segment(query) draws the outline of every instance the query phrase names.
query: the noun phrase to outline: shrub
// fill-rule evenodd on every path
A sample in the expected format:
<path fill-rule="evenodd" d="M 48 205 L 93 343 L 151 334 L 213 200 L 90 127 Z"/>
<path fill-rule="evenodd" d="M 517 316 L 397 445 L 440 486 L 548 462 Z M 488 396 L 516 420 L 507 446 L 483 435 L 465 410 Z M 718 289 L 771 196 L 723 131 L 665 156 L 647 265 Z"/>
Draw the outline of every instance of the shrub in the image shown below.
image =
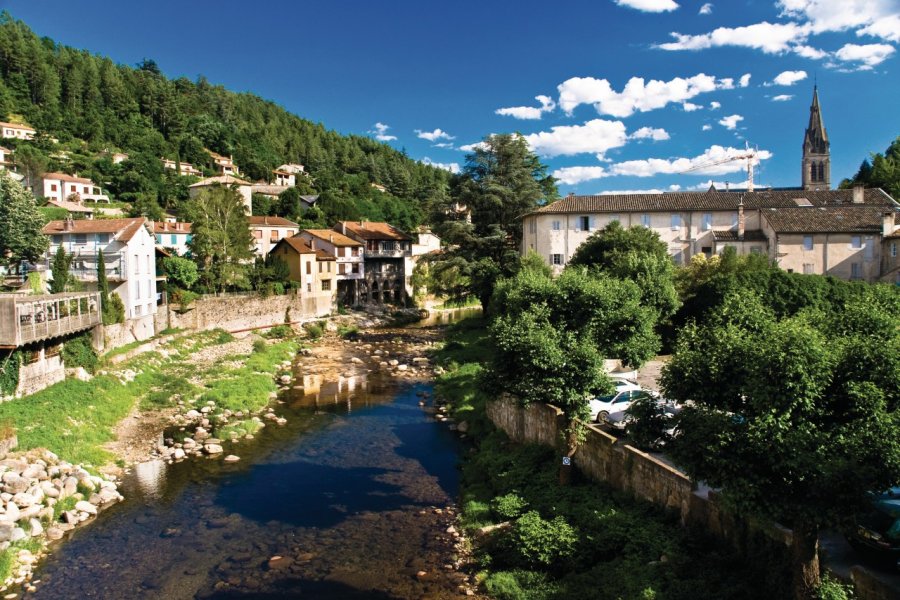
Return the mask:
<path fill-rule="evenodd" d="M 307 337 L 314 340 L 321 338 L 324 333 L 324 328 L 318 323 L 308 323 L 303 326 L 307 334 Z"/>
<path fill-rule="evenodd" d="M 95 371 L 98 361 L 98 356 L 92 347 L 90 334 L 86 333 L 72 338 L 63 343 L 62 358 L 67 368 L 73 368 L 82 367 L 91 374 Z"/>
<path fill-rule="evenodd" d="M 22 361 L 22 355 L 21 351 L 15 350 L 4 356 L 0 357 L 0 396 L 13 395 L 18 387 L 19 377 L 19 372 Z"/>
<path fill-rule="evenodd" d="M 348 326 L 340 325 L 337 331 L 339 336 L 345 339 L 354 339 L 358 338 L 359 330 L 358 326 L 354 325 L 346 325 Z"/>
<path fill-rule="evenodd" d="M 104 325 L 123 323 L 125 319 L 125 308 L 122 300 L 118 293 L 112 292 L 108 297 L 108 303 L 102 307 L 102 321 Z"/>
<path fill-rule="evenodd" d="M 551 521 L 544 520 L 537 511 L 529 511 L 515 522 L 510 538 L 511 546 L 510 550 L 519 566 L 530 568 L 559 569 L 573 556 L 578 540 L 578 536 L 574 528 L 561 516 L 557 516 Z"/>
<path fill-rule="evenodd" d="M 279 325 L 271 328 L 264 336 L 271 339 L 284 339 L 289 338 L 294 336 L 294 331 L 290 325 Z"/>
<path fill-rule="evenodd" d="M 252 347 L 254 352 L 263 352 L 266 348 L 267 345 L 265 341 L 260 339 L 258 339 L 253 342 Z"/>
<path fill-rule="evenodd" d="M 491 509 L 497 516 L 503 519 L 513 519 L 521 516 L 524 511 L 528 507 L 528 503 L 516 493 L 511 493 L 494 498 L 491 503 Z"/>
<path fill-rule="evenodd" d="M 827 574 L 823 578 L 817 594 L 818 600 L 852 600 L 855 596 L 852 584 L 845 584 Z"/>

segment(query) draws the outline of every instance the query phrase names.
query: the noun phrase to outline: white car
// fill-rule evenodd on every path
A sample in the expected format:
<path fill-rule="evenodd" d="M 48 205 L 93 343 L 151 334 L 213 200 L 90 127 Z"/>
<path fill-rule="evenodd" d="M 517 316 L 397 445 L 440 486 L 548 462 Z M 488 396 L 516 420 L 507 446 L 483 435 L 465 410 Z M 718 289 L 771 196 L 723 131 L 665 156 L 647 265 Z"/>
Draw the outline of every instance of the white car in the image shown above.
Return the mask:
<path fill-rule="evenodd" d="M 634 384 L 629 384 L 617 389 L 615 393 L 611 395 L 598 397 L 593 399 L 589 402 L 591 420 L 599 423 L 607 421 L 610 414 L 625 411 L 631 404 L 631 403 L 639 398 L 652 396 L 651 392 L 644 390 L 639 386 Z"/>
<path fill-rule="evenodd" d="M 604 421 L 612 428 L 623 432 L 635 419 L 627 412 L 627 408 L 609 414 Z M 681 412 L 682 406 L 674 401 L 666 399 L 660 396 L 654 396 L 658 407 L 667 419 L 671 419 Z M 672 434 L 673 432 L 667 430 L 667 433 Z"/>

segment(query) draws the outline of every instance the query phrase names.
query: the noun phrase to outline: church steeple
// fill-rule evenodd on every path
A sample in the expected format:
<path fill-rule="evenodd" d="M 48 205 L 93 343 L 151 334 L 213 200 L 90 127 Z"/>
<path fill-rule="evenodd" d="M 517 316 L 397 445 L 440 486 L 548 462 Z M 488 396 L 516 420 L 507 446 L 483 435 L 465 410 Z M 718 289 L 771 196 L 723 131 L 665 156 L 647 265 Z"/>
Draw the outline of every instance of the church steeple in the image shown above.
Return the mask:
<path fill-rule="evenodd" d="M 802 172 L 802 187 L 806 190 L 825 190 L 830 189 L 830 145 L 822 116 L 818 95 L 817 86 L 814 86 L 814 92 L 810 112 L 809 124 L 805 133 L 803 145 Z"/>

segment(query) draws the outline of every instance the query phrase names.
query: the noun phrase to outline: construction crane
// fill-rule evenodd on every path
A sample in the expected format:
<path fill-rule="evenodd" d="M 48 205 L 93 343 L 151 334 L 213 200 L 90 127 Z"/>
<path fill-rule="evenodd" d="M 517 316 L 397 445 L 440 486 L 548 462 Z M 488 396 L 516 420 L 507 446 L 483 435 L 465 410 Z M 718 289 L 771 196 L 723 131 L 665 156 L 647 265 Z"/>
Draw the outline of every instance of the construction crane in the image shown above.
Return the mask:
<path fill-rule="evenodd" d="M 724 158 L 710 161 L 696 165 L 682 172 L 687 173 L 702 170 L 711 167 L 741 160 L 746 160 L 747 182 L 747 191 L 754 192 L 754 165 L 758 162 L 757 157 L 757 150 L 752 148 L 745 141 L 745 150 L 743 153 L 734 155 Z"/>

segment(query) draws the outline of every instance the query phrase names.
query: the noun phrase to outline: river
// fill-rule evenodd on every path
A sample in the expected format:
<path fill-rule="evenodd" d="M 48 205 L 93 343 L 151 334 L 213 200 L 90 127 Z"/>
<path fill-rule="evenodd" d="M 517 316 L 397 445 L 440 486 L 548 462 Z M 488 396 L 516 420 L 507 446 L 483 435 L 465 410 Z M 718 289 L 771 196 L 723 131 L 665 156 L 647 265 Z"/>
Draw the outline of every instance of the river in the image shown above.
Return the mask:
<path fill-rule="evenodd" d="M 433 420 L 419 402 L 433 390 L 430 382 L 402 382 L 376 373 L 321 383 L 314 395 L 293 392 L 275 412 L 287 418 L 287 426 L 266 428 L 254 440 L 242 442 L 232 450 L 241 456 L 240 463 L 226 464 L 220 459 L 196 459 L 168 465 L 160 461 L 142 464 L 124 478 L 121 489 L 127 500 L 102 512 L 93 524 L 78 530 L 56 547 L 35 573 L 38 590 L 27 597 L 52 599 L 89 598 L 442 598 L 457 597 L 463 575 L 447 567 L 454 557 L 454 536 L 446 530 L 453 522 L 458 483 L 458 441 L 446 425 Z"/>

